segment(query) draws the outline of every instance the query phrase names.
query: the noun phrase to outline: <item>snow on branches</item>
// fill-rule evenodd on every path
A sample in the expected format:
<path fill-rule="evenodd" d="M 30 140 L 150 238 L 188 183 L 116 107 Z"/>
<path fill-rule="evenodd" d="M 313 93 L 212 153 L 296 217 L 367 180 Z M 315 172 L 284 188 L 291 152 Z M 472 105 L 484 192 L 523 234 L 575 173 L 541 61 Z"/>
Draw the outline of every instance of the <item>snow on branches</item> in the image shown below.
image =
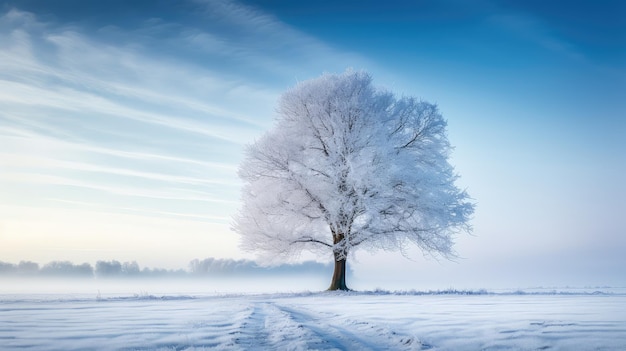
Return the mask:
<path fill-rule="evenodd" d="M 364 72 L 348 71 L 340 75 L 328 74 L 301 83 L 283 94 L 280 100 L 275 127 L 248 148 L 239 173 L 245 184 L 242 195 L 243 205 L 234 222 L 234 229 L 241 234 L 243 248 L 258 253 L 261 258 L 270 263 L 296 256 L 303 250 L 311 250 L 322 254 L 333 253 L 336 260 L 345 260 L 353 250 L 362 247 L 372 250 L 401 250 L 409 243 L 417 244 L 424 252 L 453 256 L 452 244 L 455 233 L 472 230 L 468 222 L 474 210 L 467 193 L 455 187 L 456 174 L 447 159 L 451 148 L 446 135 L 446 123 L 435 105 L 409 97 L 396 98 L 392 93 L 375 88 L 369 75 Z"/>

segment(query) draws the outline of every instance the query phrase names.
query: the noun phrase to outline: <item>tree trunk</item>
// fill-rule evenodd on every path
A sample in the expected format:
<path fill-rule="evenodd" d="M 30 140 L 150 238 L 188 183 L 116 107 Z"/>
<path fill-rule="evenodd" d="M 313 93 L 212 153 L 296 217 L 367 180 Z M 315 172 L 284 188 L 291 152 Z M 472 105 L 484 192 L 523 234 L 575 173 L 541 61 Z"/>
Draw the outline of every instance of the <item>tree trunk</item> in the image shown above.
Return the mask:
<path fill-rule="evenodd" d="M 338 255 L 335 253 L 335 263 L 333 276 L 330 285 L 328 289 L 329 291 L 338 290 L 342 290 L 346 291 L 350 289 L 346 286 L 346 258 L 337 259 Z"/>

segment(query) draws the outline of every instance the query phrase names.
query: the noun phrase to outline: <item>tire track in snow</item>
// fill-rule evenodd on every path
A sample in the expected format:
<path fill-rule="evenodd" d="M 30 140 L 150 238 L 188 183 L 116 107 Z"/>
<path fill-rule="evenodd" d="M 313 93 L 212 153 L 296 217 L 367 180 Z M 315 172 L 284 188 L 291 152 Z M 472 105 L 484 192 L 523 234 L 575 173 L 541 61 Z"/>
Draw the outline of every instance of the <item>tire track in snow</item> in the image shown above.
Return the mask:
<path fill-rule="evenodd" d="M 381 326 L 374 323 L 344 319 L 337 315 L 318 315 L 300 308 L 289 307 L 270 302 L 256 302 L 249 306 L 249 314 L 243 318 L 238 331 L 234 333 L 233 343 L 238 349 L 245 350 L 361 350 L 427 350 L 433 348 L 429 345 L 423 344 L 414 336 L 397 333 L 385 326 Z"/>
<path fill-rule="evenodd" d="M 265 315 L 258 303 L 250 306 L 250 313 L 243 321 L 240 326 L 240 330 L 236 332 L 236 336 L 234 340 L 234 344 L 240 346 L 242 350 L 265 350 L 269 349 L 268 339 L 268 335 L 265 329 Z"/>
<path fill-rule="evenodd" d="M 236 335 L 233 343 L 242 350 L 296 350 L 329 349 L 328 347 L 322 348 L 314 347 L 310 347 L 311 344 L 324 344 L 324 341 L 315 334 L 305 328 L 291 318 L 289 314 L 276 307 L 273 303 L 267 302 L 258 302 L 250 306 L 250 312 L 248 316 L 244 318 Z"/>
<path fill-rule="evenodd" d="M 284 306 L 273 305 L 279 314 L 283 314 L 287 319 L 295 323 L 299 328 L 303 329 L 302 334 L 311 334 L 304 338 L 305 343 L 304 348 L 294 348 L 300 350 L 381 350 L 385 349 L 392 350 L 427 350 L 433 347 L 422 343 L 414 336 L 399 334 L 388 328 L 370 323 L 346 320 L 342 322 L 336 314 L 322 319 L 308 312 Z"/>

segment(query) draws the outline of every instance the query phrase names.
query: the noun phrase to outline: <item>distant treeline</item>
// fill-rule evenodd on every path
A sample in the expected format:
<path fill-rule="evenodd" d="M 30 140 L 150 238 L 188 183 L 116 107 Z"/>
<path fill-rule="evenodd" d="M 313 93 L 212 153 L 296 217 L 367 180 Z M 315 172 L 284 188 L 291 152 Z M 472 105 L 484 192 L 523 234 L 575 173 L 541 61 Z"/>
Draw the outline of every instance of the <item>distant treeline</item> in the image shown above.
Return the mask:
<path fill-rule="evenodd" d="M 129 262 L 109 261 L 97 261 L 94 267 L 88 263 L 77 264 L 67 261 L 52 261 L 42 266 L 35 262 L 27 261 L 22 261 L 17 264 L 8 263 L 0 261 L 0 276 L 39 277 L 120 278 L 129 277 L 190 277 L 213 276 L 219 277 L 265 275 L 325 275 L 332 274 L 332 265 L 311 261 L 294 264 L 286 264 L 278 266 L 268 267 L 259 266 L 256 262 L 249 260 L 240 260 L 207 258 L 202 260 L 195 259 L 190 262 L 187 269 L 171 270 L 156 268 L 141 268 L 136 261 Z M 351 275 L 351 270 L 347 273 Z"/>

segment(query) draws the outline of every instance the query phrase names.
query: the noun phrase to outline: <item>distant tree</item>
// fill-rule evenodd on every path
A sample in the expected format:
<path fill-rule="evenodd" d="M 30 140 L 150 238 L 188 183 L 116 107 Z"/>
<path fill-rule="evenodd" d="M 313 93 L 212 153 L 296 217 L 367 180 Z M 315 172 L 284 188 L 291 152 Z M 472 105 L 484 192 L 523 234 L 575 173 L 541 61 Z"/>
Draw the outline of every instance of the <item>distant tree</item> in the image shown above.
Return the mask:
<path fill-rule="evenodd" d="M 68 261 L 53 261 L 41 267 L 40 273 L 44 275 L 61 276 L 86 277 L 93 277 L 93 269 L 91 265 L 87 263 L 84 263 L 80 265 L 75 265 Z"/>
<path fill-rule="evenodd" d="M 90 263 L 83 263 L 82 264 L 74 266 L 74 272 L 78 275 L 84 276 L 87 277 L 93 277 L 94 273 L 94 270 Z"/>
<path fill-rule="evenodd" d="M 17 273 L 21 275 L 35 275 L 39 273 L 39 264 L 31 261 L 20 261 L 17 266 Z"/>
<path fill-rule="evenodd" d="M 435 105 L 409 97 L 396 98 L 392 93 L 374 88 L 368 73 L 349 71 L 340 75 L 326 74 L 319 78 L 303 82 L 281 96 L 275 127 L 248 148 L 239 173 L 245 184 L 242 197 L 243 205 L 234 221 L 234 229 L 241 234 L 243 248 L 257 253 L 263 262 L 272 263 L 297 256 L 303 249 L 334 256 L 335 267 L 329 290 L 348 290 L 345 279 L 346 261 L 350 253 L 359 248 L 403 251 L 409 243 L 415 244 L 425 252 L 449 257 L 455 255 L 452 249 L 455 233 L 471 230 L 469 221 L 474 209 L 467 193 L 458 189 L 453 182 L 458 178 L 448 160 L 451 147 L 447 138 L 446 123 Z"/>
<path fill-rule="evenodd" d="M 97 261 L 95 268 L 95 273 L 97 277 L 117 277 L 121 276 L 122 272 L 122 264 L 118 261 L 115 260 L 111 261 Z"/>
<path fill-rule="evenodd" d="M 141 271 L 139 265 L 136 261 L 131 261 L 133 262 L 124 262 L 122 265 L 121 272 L 123 275 L 130 276 L 137 276 L 141 274 Z"/>
<path fill-rule="evenodd" d="M 17 266 L 14 264 L 1 261 L 0 262 L 0 274 L 15 274 L 17 271 Z"/>
<path fill-rule="evenodd" d="M 221 275 L 244 274 L 253 271 L 257 268 L 257 264 L 255 262 L 246 260 L 218 259 L 210 257 L 202 260 L 195 259 L 189 262 L 189 269 L 192 274 L 197 275 L 215 275 L 217 276 Z"/>
<path fill-rule="evenodd" d="M 207 258 L 202 260 L 195 259 L 189 262 L 189 272 L 193 275 L 222 276 L 239 276 L 256 274 L 271 275 L 299 275 L 306 274 L 310 275 L 319 274 L 327 269 L 327 265 L 318 262 L 310 261 L 304 262 L 297 264 L 285 264 L 273 267 L 267 267 L 259 266 L 255 261 L 249 260 L 218 259 L 214 258 Z"/>

